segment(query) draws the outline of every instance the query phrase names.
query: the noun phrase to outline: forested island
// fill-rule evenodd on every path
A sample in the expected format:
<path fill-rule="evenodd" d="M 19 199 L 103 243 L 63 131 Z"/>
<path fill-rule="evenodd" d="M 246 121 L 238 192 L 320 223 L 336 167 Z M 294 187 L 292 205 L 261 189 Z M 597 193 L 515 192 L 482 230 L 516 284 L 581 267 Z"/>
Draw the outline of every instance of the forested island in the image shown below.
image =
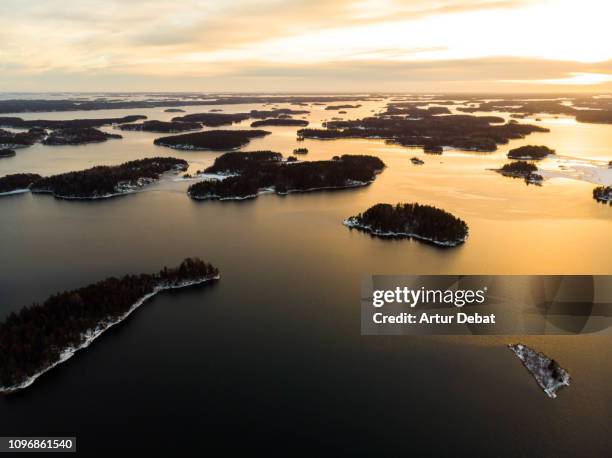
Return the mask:
<path fill-rule="evenodd" d="M 160 146 L 164 146 L 176 149 L 187 150 L 223 150 L 236 149 L 248 144 L 252 138 L 262 137 L 270 134 L 270 131 L 260 130 L 211 130 L 209 131 L 199 132 L 158 138 L 154 140 L 154 144 Z"/>
<path fill-rule="evenodd" d="M 6 158 L 13 157 L 17 154 L 16 153 L 14 150 L 6 148 L 2 148 L 4 149 L 0 149 L 0 158 Z"/>
<path fill-rule="evenodd" d="M 563 368 L 554 360 L 549 358 L 542 353 L 538 352 L 523 344 L 517 343 L 508 346 L 521 361 L 526 369 L 531 373 L 539 385 L 550 398 L 556 398 L 558 390 L 564 386 L 569 386 L 571 381 L 568 371 Z"/>
<path fill-rule="evenodd" d="M 324 125 L 325 129 L 316 129 L 308 128 L 297 130 L 298 140 L 307 138 L 319 139 L 366 138 L 375 139 L 384 139 L 388 142 L 406 146 L 420 146 L 428 153 L 441 154 L 444 146 L 470 151 L 489 152 L 495 151 L 498 144 L 506 144 L 511 139 L 521 138 L 533 132 L 548 132 L 549 130 L 538 126 L 518 123 L 514 121 L 500 124 L 500 118 L 492 116 L 453 115 L 433 115 L 424 110 L 424 114 L 417 119 L 401 115 L 368 117 L 358 120 L 327 121 Z"/>
<path fill-rule="evenodd" d="M 407 237 L 431 243 L 439 246 L 452 247 L 464 243 L 468 235 L 468 226 L 465 222 L 446 211 L 432 206 L 415 203 L 407 203 L 394 205 L 380 203 L 371 207 L 363 213 L 350 217 L 342 223 L 348 227 L 360 229 L 376 236 L 388 238 L 388 237 L 399 238 Z"/>
<path fill-rule="evenodd" d="M 292 192 L 301 192 L 328 189 L 340 189 L 368 185 L 384 167 L 384 163 L 377 157 L 356 155 L 344 155 L 329 161 L 293 162 L 283 161 L 280 153 L 267 151 L 239 152 L 227 153 L 217 158 L 212 166 L 206 169 L 204 173 L 213 173 L 230 176 L 222 180 L 209 180 L 196 183 L 189 187 L 188 194 L 191 198 L 198 200 L 218 199 L 222 200 L 255 198 L 262 192 L 267 191 L 282 195 Z"/>
<path fill-rule="evenodd" d="M 340 104 L 338 105 L 329 105 L 325 107 L 325 110 L 339 110 L 357 108 L 361 107 L 363 105 L 358 104 L 354 105 L 350 104 Z"/>
<path fill-rule="evenodd" d="M 41 176 L 37 174 L 25 173 L 7 175 L 3 177 L 0 177 L 0 195 L 14 194 L 28 191 L 31 184 L 41 179 Z"/>
<path fill-rule="evenodd" d="M 538 169 L 536 165 L 532 163 L 524 161 L 517 161 L 507 164 L 505 164 L 499 169 L 494 170 L 504 176 L 515 178 L 523 178 L 527 184 L 533 184 L 540 185 L 544 178 L 538 173 Z"/>
<path fill-rule="evenodd" d="M 508 152 L 507 157 L 511 159 L 536 160 L 540 160 L 545 158 L 549 155 L 555 154 L 555 150 L 554 150 L 542 145 L 526 145 L 516 148 L 512 149 Z"/>
<path fill-rule="evenodd" d="M 261 119 L 269 118 L 286 117 L 293 115 L 307 114 L 310 113 L 308 110 L 297 110 L 286 108 L 276 108 L 278 109 L 264 110 L 252 110 L 248 113 L 250 118 Z"/>
<path fill-rule="evenodd" d="M 28 387 L 42 374 L 73 356 L 75 352 L 86 347 L 110 327 L 122 321 L 147 300 L 163 290 L 187 287 L 218 279 L 219 271 L 213 266 L 196 258 L 187 258 L 176 268 L 164 268 L 157 274 L 126 275 L 120 278 L 112 277 L 78 289 L 53 295 L 40 305 L 36 303 L 11 314 L 0 324 L 0 393 L 10 393 Z"/>
<path fill-rule="evenodd" d="M 224 125 L 229 125 L 243 121 L 251 117 L 246 113 L 229 114 L 223 113 L 196 113 L 172 118 L 172 122 L 181 123 L 198 123 L 201 125 L 212 127 L 216 127 Z"/>
<path fill-rule="evenodd" d="M 165 109 L 164 112 L 172 113 L 176 113 L 185 112 L 185 110 L 178 108 L 167 108 L 169 109 Z"/>
<path fill-rule="evenodd" d="M 189 167 L 185 160 L 168 157 L 155 157 L 127 162 L 116 166 L 98 166 L 81 171 L 64 173 L 40 179 L 29 188 L 34 193 L 51 193 L 55 198 L 72 199 L 97 199 L 108 198 L 131 193 L 158 179 L 162 173 L 170 171 L 184 171 Z"/>
<path fill-rule="evenodd" d="M 305 120 L 296 119 L 290 118 L 266 118 L 266 119 L 255 121 L 251 123 L 250 127 L 271 126 L 299 126 L 303 127 L 308 126 L 309 122 Z"/>
<path fill-rule="evenodd" d="M 120 124 L 115 127 L 124 131 L 144 131 L 149 132 L 172 133 L 200 130 L 202 128 L 202 124 L 198 122 L 186 122 L 150 120 L 139 123 Z"/>
<path fill-rule="evenodd" d="M 55 146 L 62 145 L 78 145 L 90 143 L 97 143 L 106 141 L 110 139 L 121 139 L 123 136 L 116 134 L 110 134 L 92 127 L 74 127 L 68 128 L 57 129 L 53 131 L 42 140 L 42 144 Z"/>
<path fill-rule="evenodd" d="M 303 154 L 308 154 L 309 150 L 306 148 L 296 148 L 293 150 L 293 154 L 300 154 L 305 155 Z"/>
<path fill-rule="evenodd" d="M 593 189 L 593 198 L 599 202 L 608 203 L 612 204 L 612 186 L 600 186 Z"/>
<path fill-rule="evenodd" d="M 31 128 L 48 129 L 84 128 L 96 128 L 107 125 L 127 123 L 134 122 L 148 118 L 142 115 L 130 115 L 117 118 L 99 118 L 85 119 L 63 120 L 26 120 L 16 117 L 0 117 L 0 127 L 20 128 L 25 129 Z"/>

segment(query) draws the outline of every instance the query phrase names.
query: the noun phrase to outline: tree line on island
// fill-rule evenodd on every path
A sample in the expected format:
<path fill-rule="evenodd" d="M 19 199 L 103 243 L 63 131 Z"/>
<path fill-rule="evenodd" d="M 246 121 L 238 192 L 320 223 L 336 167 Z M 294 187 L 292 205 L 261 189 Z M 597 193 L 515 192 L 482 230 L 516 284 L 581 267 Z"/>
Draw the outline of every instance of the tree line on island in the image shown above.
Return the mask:
<path fill-rule="evenodd" d="M 468 226 L 466 222 L 446 211 L 432 206 L 415 203 L 399 203 L 395 205 L 380 203 L 371 207 L 364 212 L 346 219 L 343 223 L 348 227 L 363 230 L 373 235 L 383 237 L 411 237 L 441 246 L 455 246 L 464 242 L 468 235 Z"/>
<path fill-rule="evenodd" d="M 36 303 L 11 314 L 0 324 L 0 391 L 10 391 L 59 362 L 64 352 L 76 350 L 95 333 L 102 331 L 123 319 L 139 301 L 161 290 L 188 286 L 217 278 L 219 273 L 217 268 L 197 258 L 187 258 L 178 267 L 169 269 L 165 267 L 157 274 L 126 275 L 120 278 L 111 277 L 91 285 L 53 295 L 40 305 Z"/>
<path fill-rule="evenodd" d="M 344 188 L 364 185 L 370 183 L 385 165 L 379 158 L 373 156 L 357 155 L 345 155 L 326 161 L 294 162 L 283 161 L 280 153 L 266 151 L 258 152 L 237 152 L 227 153 L 216 159 L 213 165 L 205 170 L 206 173 L 214 173 L 224 175 L 232 175 L 220 180 L 206 180 L 191 185 L 188 190 L 189 196 L 196 200 L 215 199 L 239 199 L 255 197 L 263 190 L 268 189 L 280 194 L 296 191 L 306 191 L 320 189 Z"/>
<path fill-rule="evenodd" d="M 130 192 L 154 181 L 159 178 L 161 174 L 170 171 L 187 170 L 188 164 L 185 160 L 169 157 L 155 157 L 126 162 L 117 166 L 98 166 L 78 172 L 70 172 L 43 178 L 34 182 L 29 189 L 35 193 L 50 193 L 57 197 L 64 198 L 91 199 L 109 197 Z"/>

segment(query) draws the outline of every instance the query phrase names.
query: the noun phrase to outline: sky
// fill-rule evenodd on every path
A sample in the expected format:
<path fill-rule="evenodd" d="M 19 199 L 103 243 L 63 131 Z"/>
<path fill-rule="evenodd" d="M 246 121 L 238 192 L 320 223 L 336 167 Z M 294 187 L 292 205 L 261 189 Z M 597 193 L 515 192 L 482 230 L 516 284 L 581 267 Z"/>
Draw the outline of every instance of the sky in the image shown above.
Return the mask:
<path fill-rule="evenodd" d="M 145 0 L 2 0 L 2 26 L 0 30 L 0 91 L 192 91 L 219 92 L 612 92 L 612 29 L 609 25 L 612 7 L 606 0 L 408 0 Z"/>

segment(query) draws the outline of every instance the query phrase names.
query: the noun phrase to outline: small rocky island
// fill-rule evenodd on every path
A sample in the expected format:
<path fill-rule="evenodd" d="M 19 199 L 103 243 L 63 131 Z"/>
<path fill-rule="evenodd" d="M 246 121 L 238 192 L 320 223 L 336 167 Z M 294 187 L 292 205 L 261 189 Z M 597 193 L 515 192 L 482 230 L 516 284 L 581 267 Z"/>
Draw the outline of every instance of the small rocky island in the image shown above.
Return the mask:
<path fill-rule="evenodd" d="M 612 204 L 612 186 L 598 186 L 593 191 L 593 198 L 599 202 Z"/>
<path fill-rule="evenodd" d="M 0 324 L 0 393 L 8 394 L 28 387 L 42 374 L 70 358 L 78 351 L 85 348 L 108 329 L 124 320 L 147 300 L 163 290 L 183 288 L 219 279 L 219 272 L 217 268 L 196 258 L 187 258 L 176 268 L 164 268 L 157 274 L 126 275 L 120 278 L 112 277 L 78 289 L 53 295 L 41 304 L 35 304 L 12 313 Z"/>
<path fill-rule="evenodd" d="M 251 123 L 251 127 L 270 126 L 299 126 L 303 127 L 308 126 L 309 122 L 305 120 L 296 119 L 290 118 L 266 118 L 266 119 L 255 121 Z"/>
<path fill-rule="evenodd" d="M 175 133 L 199 130 L 202 128 L 202 124 L 198 122 L 188 122 L 166 121 L 151 120 L 140 123 L 130 123 L 117 125 L 116 128 L 125 131 L 140 131 L 166 133 Z"/>
<path fill-rule="evenodd" d="M 518 343 L 509 345 L 509 347 L 521 361 L 525 367 L 533 376 L 539 385 L 550 398 L 557 398 L 557 391 L 564 386 L 569 386 L 571 379 L 569 373 L 559 365 L 556 361 L 549 358 L 542 353 L 536 351 L 523 344 Z"/>
<path fill-rule="evenodd" d="M 393 205 L 380 203 L 373 206 L 361 214 L 350 217 L 342 223 L 348 227 L 365 231 L 375 236 L 387 238 L 412 238 L 443 247 L 453 247 L 465 242 L 468 235 L 468 226 L 465 222 L 446 211 L 432 206 L 415 203 Z"/>
<path fill-rule="evenodd" d="M 413 157 L 409 160 L 415 165 L 423 165 L 424 163 L 425 162 L 417 157 Z"/>
<path fill-rule="evenodd" d="M 7 175 L 3 177 L 0 177 L 0 196 L 20 193 L 29 191 L 31 184 L 41 179 L 41 176 L 37 174 L 25 173 Z"/>
<path fill-rule="evenodd" d="M 158 138 L 153 141 L 155 145 L 168 147 L 183 150 L 227 150 L 236 149 L 248 144 L 252 138 L 262 137 L 270 134 L 270 131 L 260 130 L 211 130 L 207 131 Z"/>
<path fill-rule="evenodd" d="M 306 148 L 296 148 L 293 150 L 293 154 L 299 154 L 301 155 L 308 154 L 309 150 Z"/>
<path fill-rule="evenodd" d="M 91 143 L 98 143 L 106 141 L 110 139 L 121 139 L 123 136 L 116 134 L 110 134 L 92 127 L 72 127 L 54 130 L 42 140 L 42 144 L 55 146 L 64 145 L 79 145 Z"/>
<path fill-rule="evenodd" d="M 0 149 L 0 158 L 6 158 L 13 157 L 17 154 L 16 153 L 14 150 L 6 148 L 2 148 L 4 149 Z"/>
<path fill-rule="evenodd" d="M 541 185 L 543 179 L 542 175 L 538 174 L 538 169 L 535 164 L 525 161 L 515 161 L 509 164 L 505 164 L 499 169 L 495 169 L 495 171 L 506 177 L 519 178 L 524 179 L 527 184 L 532 184 Z"/>
<path fill-rule="evenodd" d="M 191 198 L 198 200 L 239 200 L 257 197 L 261 192 L 272 192 L 283 195 L 293 192 L 340 189 L 364 186 L 372 182 L 377 174 L 384 169 L 384 164 L 379 158 L 371 156 L 345 155 L 326 161 L 297 162 L 296 159 L 283 161 L 280 153 L 269 151 L 260 151 L 256 152 L 237 152 L 227 153 L 217 158 L 212 166 L 204 172 L 228 176 L 221 180 L 207 180 L 196 183 L 189 187 L 188 194 Z"/>
<path fill-rule="evenodd" d="M 162 173 L 184 171 L 189 167 L 185 160 L 168 157 L 155 157 L 127 162 L 116 166 L 98 166 L 81 171 L 65 173 L 44 178 L 33 183 L 29 190 L 34 193 L 51 193 L 55 198 L 70 199 L 103 199 L 127 194 L 133 192 L 158 179 Z"/>
<path fill-rule="evenodd" d="M 534 160 L 540 160 L 545 158 L 549 155 L 555 154 L 555 151 L 545 146 L 531 145 L 526 145 L 518 148 L 512 149 L 508 152 L 507 157 L 511 159 Z"/>

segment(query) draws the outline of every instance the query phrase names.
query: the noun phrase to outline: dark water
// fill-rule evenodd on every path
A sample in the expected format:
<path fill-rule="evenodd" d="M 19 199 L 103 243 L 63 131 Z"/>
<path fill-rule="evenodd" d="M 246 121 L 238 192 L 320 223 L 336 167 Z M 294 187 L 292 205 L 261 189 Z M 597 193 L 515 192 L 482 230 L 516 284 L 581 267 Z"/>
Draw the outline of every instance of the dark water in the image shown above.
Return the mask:
<path fill-rule="evenodd" d="M 190 256 L 199 256 L 218 266 L 223 276 L 217 284 L 160 294 L 125 321 L 20 394 L 0 398 L 0 432 L 4 435 L 77 435 L 80 452 L 120 450 L 181 451 L 178 456 L 221 451 L 375 455 L 607 456 L 612 445 L 608 427 L 612 422 L 612 350 L 609 337 L 547 337 L 522 339 L 558 360 L 573 375 L 573 384 L 554 400 L 548 399 L 505 345 L 516 338 L 427 338 L 359 336 L 361 274 L 492 273 L 610 273 L 611 212 L 591 200 L 588 184 L 559 178 L 538 189 L 478 172 L 486 161 L 503 161 L 501 152 L 495 158 L 448 154 L 439 160 L 446 162 L 415 172 L 408 159 L 415 153 L 373 142 L 309 142 L 310 157 L 368 151 L 381 156 L 389 166 L 371 187 L 356 190 L 275 197 L 270 194 L 245 203 L 193 202 L 183 194 L 188 183 L 167 179 L 144 192 L 102 202 L 71 202 L 27 194 L 0 199 L 0 302 L 2 315 L 55 292 L 129 272 L 152 272 Z M 376 202 L 412 198 L 440 204 L 466 218 L 472 230 L 467 244 L 454 250 L 442 250 L 412 242 L 388 242 L 344 229 L 340 220 Z M 14 162 L 2 162 L 0 175 L 17 171 L 53 172 L 159 154 L 190 158 L 197 169 L 212 161 L 216 153 L 177 153 L 151 146 L 151 134 L 127 133 L 122 141 L 72 148 L 35 147 L 20 151 Z M 268 147 L 286 153 L 295 146 L 295 129 L 275 128 L 272 136 L 245 149 Z M 59 118 L 73 118 L 73 114 L 52 114 Z M 559 202 L 554 192 L 568 197 Z"/>

